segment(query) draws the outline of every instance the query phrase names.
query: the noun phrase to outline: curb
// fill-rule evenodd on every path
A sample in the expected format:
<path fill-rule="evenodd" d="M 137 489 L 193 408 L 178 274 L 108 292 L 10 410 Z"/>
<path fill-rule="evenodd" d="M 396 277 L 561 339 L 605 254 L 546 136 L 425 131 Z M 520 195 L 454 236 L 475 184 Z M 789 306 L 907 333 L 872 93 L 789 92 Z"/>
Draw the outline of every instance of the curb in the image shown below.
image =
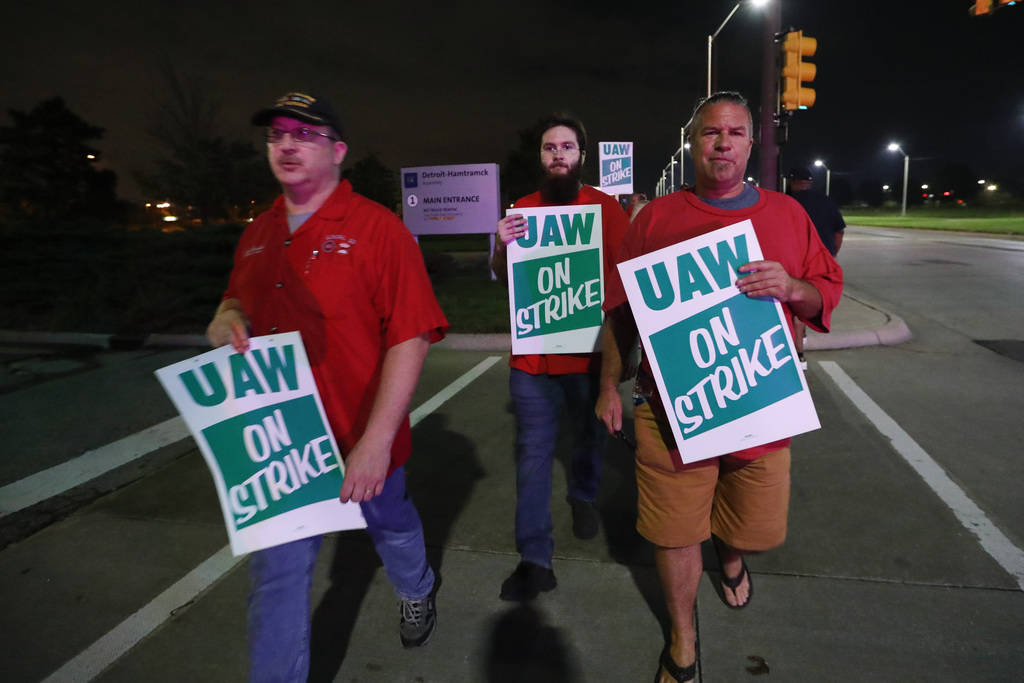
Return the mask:
<path fill-rule="evenodd" d="M 60 346 L 86 346 L 109 350 L 129 350 L 158 347 L 188 347 L 209 348 L 209 343 L 203 334 L 169 334 L 125 335 L 93 333 L 26 331 L 0 330 L 0 343 L 13 344 L 42 344 Z M 839 331 L 823 334 L 808 329 L 806 351 L 831 350 L 878 345 L 893 345 L 905 342 L 912 338 L 912 333 L 902 318 L 845 291 L 843 296 L 881 315 L 885 321 L 881 326 L 859 330 Z M 477 334 L 469 333 L 449 333 L 436 347 L 454 350 L 509 352 L 511 346 L 510 333 Z"/>
<path fill-rule="evenodd" d="M 843 332 L 819 333 L 809 329 L 804 349 L 810 351 L 825 350 L 833 350 L 878 345 L 894 345 L 909 341 L 913 335 L 903 319 L 854 295 L 844 292 L 843 296 L 884 316 L 885 322 L 877 327 Z"/>

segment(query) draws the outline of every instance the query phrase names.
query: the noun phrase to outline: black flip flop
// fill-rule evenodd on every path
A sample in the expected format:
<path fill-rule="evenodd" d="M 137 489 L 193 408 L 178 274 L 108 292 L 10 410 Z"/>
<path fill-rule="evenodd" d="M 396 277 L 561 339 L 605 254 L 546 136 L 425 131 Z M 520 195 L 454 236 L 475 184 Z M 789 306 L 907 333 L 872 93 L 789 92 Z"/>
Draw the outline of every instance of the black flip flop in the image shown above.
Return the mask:
<path fill-rule="evenodd" d="M 719 564 L 722 585 L 732 590 L 734 595 L 738 587 L 742 584 L 744 577 L 748 579 L 749 590 L 747 599 L 742 605 L 733 605 L 728 602 L 725 597 L 724 590 L 722 592 L 722 601 L 728 607 L 735 610 L 742 609 L 749 605 L 752 600 L 754 591 L 751 577 L 744 559 L 741 555 L 741 571 L 738 576 L 731 578 L 727 576 L 721 557 L 719 542 L 716 538 L 713 544 L 715 549 Z"/>
<path fill-rule="evenodd" d="M 695 680 L 696 670 L 696 662 L 686 667 L 681 667 L 675 663 L 666 644 L 661 654 L 659 661 L 660 667 L 666 671 L 677 683 L 684 683 Z M 658 679 L 657 673 L 654 681 Z"/>

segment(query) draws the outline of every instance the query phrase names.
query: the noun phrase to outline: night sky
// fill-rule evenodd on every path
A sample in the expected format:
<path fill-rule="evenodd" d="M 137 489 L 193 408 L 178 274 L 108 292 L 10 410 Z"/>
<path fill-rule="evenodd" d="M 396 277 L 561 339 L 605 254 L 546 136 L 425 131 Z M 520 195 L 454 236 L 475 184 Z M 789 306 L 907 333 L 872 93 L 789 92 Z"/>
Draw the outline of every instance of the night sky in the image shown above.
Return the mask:
<path fill-rule="evenodd" d="M 140 199 L 132 172 L 147 169 L 157 150 L 145 133 L 164 92 L 160 65 L 171 64 L 185 80 L 220 101 L 224 135 L 260 142 L 260 132 L 247 124 L 251 114 L 288 90 L 306 88 L 323 93 L 339 108 L 350 143 L 349 163 L 373 151 L 391 168 L 432 164 L 502 162 L 518 141 L 518 131 L 548 111 L 567 108 L 582 118 L 593 142 L 585 180 L 596 184 L 597 141 L 636 141 L 637 189 L 650 192 L 679 142 L 679 129 L 704 90 L 706 38 L 733 8 L 732 0 L 625 2 L 529 0 L 498 4 L 462 0 L 421 3 L 380 0 L 369 2 L 125 2 L 55 2 L 6 3 L 0 14 L 4 34 L 0 49 L 0 106 L 5 126 L 7 109 L 27 110 L 47 97 L 60 95 L 80 117 L 107 130 L 99 146 L 106 165 L 118 172 L 120 196 Z M 1024 77 L 1020 57 L 1024 34 L 1024 6 L 1007 7 L 988 17 L 969 17 L 967 0 L 874 3 L 783 0 L 782 22 L 818 39 L 817 105 L 794 116 L 783 156 L 783 168 L 824 158 L 836 179 L 894 181 L 902 175 L 902 156 L 884 150 L 890 140 L 898 140 L 912 157 L 912 187 L 943 164 L 966 163 L 977 176 L 996 180 L 1024 175 Z M 760 11 L 744 4 L 716 40 L 717 86 L 741 91 L 759 107 L 763 23 Z"/>

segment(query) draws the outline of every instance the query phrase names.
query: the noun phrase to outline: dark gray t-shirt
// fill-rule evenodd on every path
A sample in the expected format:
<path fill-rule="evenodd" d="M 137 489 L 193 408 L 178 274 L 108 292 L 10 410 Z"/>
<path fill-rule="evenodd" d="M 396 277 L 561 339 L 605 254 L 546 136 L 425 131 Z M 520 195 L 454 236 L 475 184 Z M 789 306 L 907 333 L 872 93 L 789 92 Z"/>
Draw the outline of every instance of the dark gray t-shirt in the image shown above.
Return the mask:
<path fill-rule="evenodd" d="M 287 217 L 289 229 L 292 234 L 315 212 L 309 212 L 294 214 L 289 213 Z"/>
<path fill-rule="evenodd" d="M 752 207 L 759 199 L 759 191 L 753 186 L 744 182 L 744 187 L 740 194 L 733 197 L 722 199 L 713 199 L 697 196 L 701 201 L 710 205 L 718 209 L 727 210 L 737 210 Z"/>

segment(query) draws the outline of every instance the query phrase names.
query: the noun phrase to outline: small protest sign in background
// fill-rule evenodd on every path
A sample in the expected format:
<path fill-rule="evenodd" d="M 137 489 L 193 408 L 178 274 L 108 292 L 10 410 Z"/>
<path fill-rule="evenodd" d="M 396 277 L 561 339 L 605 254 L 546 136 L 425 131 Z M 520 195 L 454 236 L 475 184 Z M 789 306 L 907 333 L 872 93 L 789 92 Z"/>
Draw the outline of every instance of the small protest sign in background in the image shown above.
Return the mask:
<path fill-rule="evenodd" d="M 507 253 L 512 349 L 515 354 L 540 353 L 585 353 L 594 351 L 602 322 L 603 276 L 602 214 L 600 204 L 588 205 L 509 209 L 506 214 L 523 214 L 528 221 L 527 234 L 507 246 Z"/>
<path fill-rule="evenodd" d="M 326 418 L 299 332 L 250 338 L 250 349 L 243 355 L 226 346 L 157 370 L 156 375 L 191 431 L 211 471 L 222 508 L 233 554 L 237 555 L 326 532 L 366 527 L 358 503 L 342 504 L 338 498 L 344 475 L 340 453 Z"/>
<path fill-rule="evenodd" d="M 692 462 L 764 444 L 815 429 L 820 426 L 793 344 L 783 309 L 776 300 L 747 298 L 735 285 L 738 267 L 763 257 L 750 220 L 620 263 L 618 267 L 683 462 Z"/>
<path fill-rule="evenodd" d="M 600 156 L 600 189 L 604 192 L 611 195 L 628 194 L 633 193 L 633 142 L 599 142 Z"/>

